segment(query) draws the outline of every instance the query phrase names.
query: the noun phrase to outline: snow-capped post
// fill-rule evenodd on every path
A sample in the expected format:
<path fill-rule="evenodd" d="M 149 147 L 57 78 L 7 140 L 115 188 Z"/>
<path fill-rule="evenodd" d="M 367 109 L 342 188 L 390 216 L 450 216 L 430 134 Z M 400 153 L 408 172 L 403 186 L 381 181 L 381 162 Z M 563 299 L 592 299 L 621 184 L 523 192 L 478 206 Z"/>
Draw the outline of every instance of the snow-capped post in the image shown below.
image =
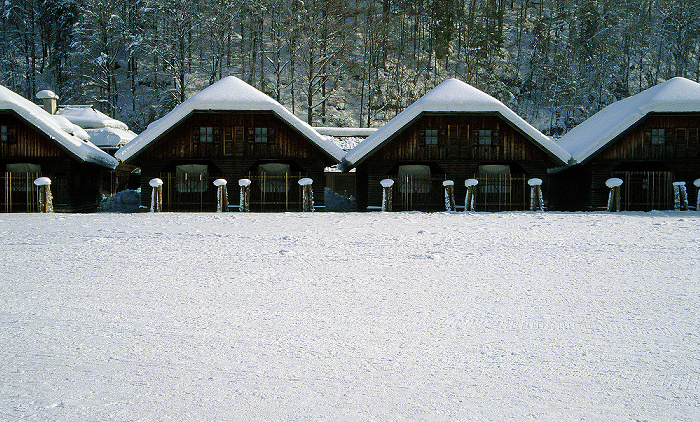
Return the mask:
<path fill-rule="evenodd" d="M 238 183 L 240 187 L 240 195 L 239 210 L 242 212 L 246 212 L 250 211 L 250 191 L 251 179 L 239 179 Z"/>
<path fill-rule="evenodd" d="M 543 181 L 538 178 L 532 178 L 528 180 L 528 184 L 531 188 L 530 207 L 530 211 L 544 211 L 543 196 L 541 188 Z"/>
<path fill-rule="evenodd" d="M 686 182 L 682 181 L 673 183 L 674 191 L 675 206 L 675 210 L 688 211 L 689 207 L 687 195 Z"/>
<path fill-rule="evenodd" d="M 314 210 L 313 192 L 312 187 L 313 180 L 309 178 L 301 178 L 298 182 L 302 188 L 303 192 L 303 203 L 302 212 L 313 212 Z"/>
<path fill-rule="evenodd" d="M 446 211 L 455 211 L 454 188 L 454 182 L 451 180 L 446 180 L 442 182 L 445 189 L 445 205 Z"/>
<path fill-rule="evenodd" d="M 466 179 L 465 182 L 465 186 L 467 189 L 465 200 L 465 212 L 470 211 L 475 211 L 475 191 L 478 184 L 478 179 Z"/>
<path fill-rule="evenodd" d="M 383 179 L 380 183 L 383 189 L 382 204 L 382 212 L 391 212 L 393 207 L 392 204 L 393 199 L 392 198 L 392 188 L 394 184 L 394 180 L 390 179 Z"/>
<path fill-rule="evenodd" d="M 52 195 L 50 187 L 51 183 L 50 179 L 46 177 L 42 177 L 35 179 L 33 183 L 39 188 L 39 213 L 53 213 Z"/>
<path fill-rule="evenodd" d="M 217 195 L 217 212 L 227 212 L 228 210 L 227 180 L 223 179 L 217 179 L 212 183 L 218 188 Z"/>
<path fill-rule="evenodd" d="M 696 210 L 699 211 L 700 211 L 700 179 L 696 179 L 694 182 L 694 185 L 697 189 L 697 195 Z"/>
<path fill-rule="evenodd" d="M 149 181 L 149 185 L 152 187 L 152 191 L 150 212 L 162 212 L 162 189 L 163 181 L 159 178 L 154 178 Z"/>
<path fill-rule="evenodd" d="M 610 178 L 605 182 L 607 187 L 610 189 L 608 204 L 607 209 L 608 212 L 616 212 L 620 211 L 621 205 L 620 191 L 620 187 L 623 183 L 623 180 L 616 178 Z"/>

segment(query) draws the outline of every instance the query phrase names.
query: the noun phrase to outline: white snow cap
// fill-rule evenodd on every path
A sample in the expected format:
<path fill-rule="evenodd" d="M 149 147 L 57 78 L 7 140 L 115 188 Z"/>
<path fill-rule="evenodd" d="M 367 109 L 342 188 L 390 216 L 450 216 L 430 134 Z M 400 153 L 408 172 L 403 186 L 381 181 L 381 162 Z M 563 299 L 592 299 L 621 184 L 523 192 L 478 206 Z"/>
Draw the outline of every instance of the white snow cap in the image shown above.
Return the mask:
<path fill-rule="evenodd" d="M 442 181 L 444 182 L 442 183 L 444 187 L 449 186 L 454 186 L 454 181 L 450 180 L 444 180 L 446 181 Z"/>
<path fill-rule="evenodd" d="M 500 116 L 550 153 L 564 164 L 570 159 L 570 154 L 556 143 L 536 129 L 502 103 L 493 97 L 457 79 L 448 79 L 427 93 L 349 152 L 345 157 L 341 165 L 344 170 L 349 170 L 357 165 L 381 147 L 423 113 L 493 113 Z"/>
<path fill-rule="evenodd" d="M 700 187 L 700 179 L 696 179 L 694 182 L 694 186 L 698 187 L 699 189 Z"/>
<path fill-rule="evenodd" d="M 466 179 L 465 182 L 465 187 L 475 186 L 479 183 L 477 179 Z"/>
<path fill-rule="evenodd" d="M 251 184 L 251 180 L 249 179 L 239 179 L 239 181 L 238 182 L 240 187 L 244 187 L 252 185 Z"/>
<path fill-rule="evenodd" d="M 679 181 L 677 182 L 672 182 L 673 186 L 685 186 L 686 184 L 686 182 L 684 181 Z"/>
<path fill-rule="evenodd" d="M 213 184 L 218 187 L 219 186 L 223 186 L 227 185 L 227 180 L 225 179 L 217 179 L 213 181 Z"/>
<path fill-rule="evenodd" d="M 152 187 L 156 187 L 164 185 L 162 179 L 158 178 L 154 178 L 149 181 L 149 185 Z"/>
<path fill-rule="evenodd" d="M 591 157 L 616 138 L 650 113 L 673 113 L 700 112 L 700 84 L 681 77 L 676 77 L 632 96 L 616 102 L 606 107 L 571 130 L 559 139 L 558 144 L 570 152 L 574 161 L 580 163 Z"/>
<path fill-rule="evenodd" d="M 176 107 L 162 118 L 150 124 L 147 129 L 119 150 L 115 155 L 120 161 L 126 161 L 138 154 L 149 145 L 189 116 L 193 111 L 207 111 L 211 110 L 226 111 L 271 111 L 281 119 L 308 139 L 335 160 L 340 161 L 345 153 L 332 142 L 323 137 L 310 126 L 298 118 L 278 102 L 245 82 L 233 76 L 228 76 L 197 93 Z"/>
<path fill-rule="evenodd" d="M 35 179 L 33 183 L 37 186 L 44 186 L 51 185 L 51 180 L 47 177 L 42 177 Z"/>
<path fill-rule="evenodd" d="M 392 187 L 394 184 L 394 180 L 390 179 L 383 179 L 380 183 L 382 187 L 387 188 Z"/>
<path fill-rule="evenodd" d="M 605 183 L 608 188 L 618 187 L 622 185 L 623 184 L 623 180 L 619 178 L 609 178 Z"/>
<path fill-rule="evenodd" d="M 41 90 L 36 94 L 36 98 L 39 99 L 59 99 L 59 96 L 52 91 L 50 90 Z"/>
<path fill-rule="evenodd" d="M 530 186 L 541 186 L 543 183 L 542 179 L 536 178 L 532 178 L 528 180 L 529 187 Z"/>
<path fill-rule="evenodd" d="M 299 185 L 301 186 L 312 185 L 313 181 L 312 179 L 308 178 L 301 178 L 298 182 Z"/>
<path fill-rule="evenodd" d="M 90 105 L 66 105 L 64 106 L 60 106 L 56 113 L 66 118 L 73 123 L 78 125 L 84 129 L 95 129 L 107 127 L 124 130 L 129 130 L 128 125 L 118 120 L 114 119 L 95 109 Z"/>
<path fill-rule="evenodd" d="M 0 110 L 9 110 L 13 111 L 29 124 L 59 144 L 80 161 L 92 163 L 105 167 L 113 169 L 119 164 L 117 160 L 87 140 L 89 138 L 83 130 L 60 117 L 49 114 L 41 107 L 5 87 L 0 85 Z"/>

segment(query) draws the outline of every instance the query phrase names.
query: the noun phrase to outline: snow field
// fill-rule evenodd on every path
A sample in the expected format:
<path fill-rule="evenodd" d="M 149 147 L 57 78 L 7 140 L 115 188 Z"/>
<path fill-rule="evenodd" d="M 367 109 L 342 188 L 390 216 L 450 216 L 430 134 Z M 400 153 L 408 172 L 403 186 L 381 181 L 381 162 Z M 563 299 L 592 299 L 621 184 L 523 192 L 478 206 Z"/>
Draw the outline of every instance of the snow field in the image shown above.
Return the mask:
<path fill-rule="evenodd" d="M 0 269 L 0 420 L 519 420 L 698 420 L 700 416 L 700 282 L 700 213 L 464 213 L 110 214 L 76 215 L 0 214 L 3 254 Z"/>

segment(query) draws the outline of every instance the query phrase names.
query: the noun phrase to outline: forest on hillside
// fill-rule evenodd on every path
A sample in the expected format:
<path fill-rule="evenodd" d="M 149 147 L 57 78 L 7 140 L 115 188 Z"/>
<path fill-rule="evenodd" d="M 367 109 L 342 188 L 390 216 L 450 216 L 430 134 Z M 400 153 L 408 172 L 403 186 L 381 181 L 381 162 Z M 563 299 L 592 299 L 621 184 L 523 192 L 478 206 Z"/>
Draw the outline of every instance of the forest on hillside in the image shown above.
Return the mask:
<path fill-rule="evenodd" d="M 698 81 L 700 77 L 700 0 L 194 0 L 7 0 L 1 5 L 0 30 L 3 48 L 0 52 L 0 83 L 30 99 L 39 89 L 53 89 L 65 104 L 91 104 L 139 131 L 193 94 L 226 75 L 235 75 L 271 96 L 308 123 L 326 126 L 379 126 L 442 81 L 453 76 L 495 96 L 545 133 L 558 136 L 605 106 L 677 75 Z"/>

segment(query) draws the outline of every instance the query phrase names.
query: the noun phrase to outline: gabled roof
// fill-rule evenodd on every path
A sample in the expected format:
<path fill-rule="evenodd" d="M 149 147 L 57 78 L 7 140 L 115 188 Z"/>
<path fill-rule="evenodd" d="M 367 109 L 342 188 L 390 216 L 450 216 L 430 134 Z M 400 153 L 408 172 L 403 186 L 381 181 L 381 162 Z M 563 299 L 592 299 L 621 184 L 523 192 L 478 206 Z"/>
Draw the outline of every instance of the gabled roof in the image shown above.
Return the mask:
<path fill-rule="evenodd" d="M 570 156 L 565 150 L 520 117 L 501 102 L 489 95 L 461 81 L 454 79 L 448 79 L 430 91 L 350 151 L 346 156 L 341 165 L 344 171 L 357 165 L 385 144 L 423 113 L 492 113 L 500 116 L 534 142 L 542 147 L 553 156 L 565 163 L 569 160 Z"/>
<path fill-rule="evenodd" d="M 320 135 L 309 125 L 302 121 L 280 104 L 265 94 L 236 77 L 228 76 L 199 92 L 176 107 L 162 118 L 150 124 L 147 129 L 119 150 L 115 155 L 120 160 L 124 162 L 139 154 L 143 150 L 186 118 L 195 111 L 238 111 L 268 111 L 272 112 L 316 145 L 329 156 L 338 161 L 342 159 L 344 152 L 337 146 Z"/>
<path fill-rule="evenodd" d="M 95 164 L 113 169 L 118 165 L 118 161 L 87 140 L 88 136 L 83 130 L 62 117 L 51 115 L 42 108 L 5 87 L 0 85 L 0 110 L 10 110 L 14 112 L 27 122 L 56 142 L 76 158 L 81 161 Z"/>
<path fill-rule="evenodd" d="M 559 139 L 558 144 L 570 152 L 575 163 L 581 163 L 595 154 L 650 113 L 677 113 L 700 112 L 700 84 L 681 77 L 676 77 L 650 88 L 635 95 L 616 102 L 606 107 L 571 130 Z"/>

